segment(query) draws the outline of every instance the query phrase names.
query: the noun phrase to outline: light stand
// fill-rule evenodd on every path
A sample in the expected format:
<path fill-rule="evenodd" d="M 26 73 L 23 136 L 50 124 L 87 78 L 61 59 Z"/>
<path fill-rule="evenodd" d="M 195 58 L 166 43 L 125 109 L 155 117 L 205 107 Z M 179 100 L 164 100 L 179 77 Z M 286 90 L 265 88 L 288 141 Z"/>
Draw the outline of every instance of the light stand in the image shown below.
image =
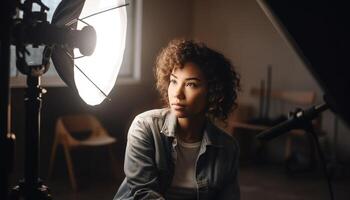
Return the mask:
<path fill-rule="evenodd" d="M 43 184 L 39 178 L 39 164 L 40 158 L 39 154 L 40 140 L 40 114 L 42 102 L 42 94 L 45 93 L 45 89 L 41 88 L 40 84 L 40 80 L 41 76 L 34 76 L 30 74 L 27 74 L 27 87 L 25 97 L 25 113 L 26 118 L 25 125 L 26 129 L 25 144 L 25 179 L 21 181 L 19 185 L 15 186 L 10 193 L 10 200 L 14 200 L 19 199 L 22 197 L 27 197 L 26 199 L 30 200 L 34 200 L 51 199 L 48 188 Z"/>
<path fill-rule="evenodd" d="M 42 182 L 39 177 L 40 145 L 40 115 L 42 103 L 42 95 L 47 91 L 40 86 L 41 77 L 48 69 L 50 64 L 49 62 L 52 48 L 47 48 L 43 53 L 42 63 L 38 65 L 28 65 L 26 58 L 28 53 L 26 46 L 31 43 L 35 47 L 41 45 L 52 46 L 57 44 L 73 48 L 78 47 L 81 52 L 91 55 L 94 50 L 96 39 L 96 34 L 94 28 L 89 26 L 85 27 L 80 31 L 76 30 L 72 30 L 68 27 L 61 28 L 56 26 L 50 25 L 47 21 L 46 11 L 50 9 L 39 0 L 25 0 L 23 4 L 17 1 L 17 8 L 23 11 L 23 19 L 12 19 L 14 10 L 4 13 L 9 15 L 7 26 L 8 37 L 1 41 L 1 48 L 9 51 L 1 51 L 1 58 L 2 64 L 7 70 L 3 75 L 8 77 L 1 78 L 1 86 L 6 89 L 1 91 L 6 93 L 6 101 L 2 102 L 2 106 L 8 104 L 9 88 L 9 57 L 10 59 L 9 47 L 12 42 L 16 47 L 16 66 L 19 71 L 27 76 L 27 86 L 25 94 L 25 164 L 25 168 L 24 179 L 19 181 L 19 185 L 15 186 L 8 195 L 8 175 L 11 170 L 8 166 L 4 171 L 5 177 L 1 176 L 1 198 L 13 200 L 21 199 L 32 200 L 44 200 L 51 199 L 48 188 Z M 2 124 L 7 124 L 7 109 L 4 113 L 1 107 L 1 114 L 5 113 L 6 117 L 1 116 L 1 119 L 6 119 L 1 121 L 1 134 L 8 133 L 7 126 Z M 78 38 L 86 39 L 92 37 L 91 42 L 86 44 L 82 43 Z M 32 11 L 34 2 L 40 7 L 40 11 Z M 13 152 L 13 146 L 1 152 L 7 153 Z M 6 166 L 11 165 L 8 160 L 12 159 L 5 159 Z M 9 141 L 7 139 L 4 143 L 8 146 Z M 0 138 L 3 139 L 3 134 Z"/>
<path fill-rule="evenodd" d="M 62 0 L 54 14 L 55 21 L 50 24 L 47 20 L 47 12 L 49 8 L 39 0 L 20 0 L 7 0 L 5 5 L 1 7 L 1 24 L 4 28 L 1 32 L 0 54 L 1 64 L 0 82 L 1 91 L 0 142 L 0 154 L 1 158 L 0 173 L 0 198 L 5 200 L 9 199 L 13 200 L 22 199 L 31 200 L 52 199 L 48 189 L 39 178 L 40 126 L 40 114 L 42 102 L 42 96 L 46 90 L 41 87 L 40 82 L 41 76 L 48 70 L 51 56 L 55 64 L 56 70 L 67 85 L 75 87 L 78 91 L 91 92 L 90 88 L 77 88 L 74 67 L 78 69 L 85 79 L 78 79 L 79 86 L 92 85 L 94 93 L 91 97 L 99 97 L 88 102 L 89 105 L 96 105 L 103 101 L 114 86 L 120 67 L 125 47 L 126 27 L 126 12 L 124 0 L 114 1 L 98 1 L 92 0 L 88 3 L 84 0 L 73 1 L 69 0 Z M 27 76 L 27 87 L 25 95 L 25 178 L 8 194 L 9 174 L 12 170 L 12 164 L 14 148 L 14 135 L 10 134 L 8 120 L 9 85 L 10 47 L 11 43 L 16 46 L 16 66 L 19 71 Z M 93 69 L 95 73 L 100 71 L 104 72 L 101 80 L 105 81 L 102 89 L 81 70 L 74 61 L 80 61 L 86 56 L 91 59 L 86 64 L 88 69 Z M 34 49 L 41 45 L 45 46 L 41 64 L 28 64 L 26 57 L 29 53 L 26 45 L 33 45 Z M 110 59 L 103 59 L 105 55 L 105 49 L 113 50 Z M 78 48 L 82 56 L 74 57 L 74 48 Z M 23 11 L 23 18 L 14 18 L 16 12 Z M 102 6 L 104 10 L 92 13 L 97 5 Z M 99 34 L 99 50 L 95 50 L 97 34 Z M 95 66 L 100 63 L 101 59 L 108 62 L 94 69 Z M 33 11 L 33 4 L 39 6 L 40 11 Z M 110 26 L 107 22 L 114 23 L 117 18 L 117 26 Z M 108 12 L 119 8 L 122 8 L 120 12 Z M 112 54 L 117 46 L 118 54 Z M 84 17 L 80 16 L 84 11 Z M 83 22 L 82 27 L 78 23 Z M 94 27 L 98 27 L 96 32 Z M 90 82 L 86 84 L 85 80 Z"/>
<path fill-rule="evenodd" d="M 44 53 L 42 64 L 38 65 L 28 65 L 26 61 L 26 44 L 33 44 L 34 48 L 43 43 L 39 41 L 34 37 L 37 27 L 44 25 L 48 25 L 46 18 L 46 11 L 49 9 L 39 0 L 34 0 L 32 1 L 26 1 L 22 4 L 18 3 L 19 8 L 23 11 L 23 20 L 19 19 L 14 22 L 13 39 L 16 46 L 16 65 L 18 70 L 27 76 L 27 86 L 24 99 L 25 105 L 25 167 L 24 180 L 21 180 L 19 184 L 12 189 L 9 195 L 9 200 L 15 200 L 23 198 L 30 200 L 42 200 L 51 199 L 48 188 L 39 180 L 40 147 L 40 114 L 42 103 L 42 94 L 46 92 L 40 85 L 40 77 L 48 70 L 49 64 L 49 57 L 45 57 Z M 40 12 L 32 12 L 33 3 L 37 3 L 40 7 Z"/>

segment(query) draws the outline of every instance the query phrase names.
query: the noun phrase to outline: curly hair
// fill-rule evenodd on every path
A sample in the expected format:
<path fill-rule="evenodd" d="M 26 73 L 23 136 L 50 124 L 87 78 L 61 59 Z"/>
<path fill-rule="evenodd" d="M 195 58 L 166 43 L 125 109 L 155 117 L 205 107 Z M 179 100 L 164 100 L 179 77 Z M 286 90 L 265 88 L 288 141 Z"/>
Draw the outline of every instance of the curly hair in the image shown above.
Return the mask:
<path fill-rule="evenodd" d="M 225 121 L 228 118 L 228 114 L 236 108 L 237 104 L 237 94 L 240 89 L 240 77 L 229 60 L 220 53 L 209 48 L 203 43 L 190 40 L 177 39 L 173 40 L 161 51 L 156 60 L 155 70 L 156 85 L 159 92 L 165 103 L 168 105 L 168 88 L 171 74 L 175 66 L 177 67 L 183 68 L 186 63 L 190 62 L 196 64 L 202 71 L 208 83 L 208 102 L 207 115 L 212 118 Z"/>

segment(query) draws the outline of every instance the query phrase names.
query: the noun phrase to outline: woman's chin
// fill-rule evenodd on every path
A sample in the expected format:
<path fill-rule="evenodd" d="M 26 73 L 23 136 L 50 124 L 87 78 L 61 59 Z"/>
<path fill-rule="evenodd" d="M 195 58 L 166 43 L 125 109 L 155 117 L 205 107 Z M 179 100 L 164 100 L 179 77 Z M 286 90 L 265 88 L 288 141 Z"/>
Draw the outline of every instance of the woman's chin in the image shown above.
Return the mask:
<path fill-rule="evenodd" d="M 175 115 L 175 116 L 179 118 L 183 118 L 187 117 L 186 113 L 182 110 L 180 110 L 172 109 L 172 111 Z"/>

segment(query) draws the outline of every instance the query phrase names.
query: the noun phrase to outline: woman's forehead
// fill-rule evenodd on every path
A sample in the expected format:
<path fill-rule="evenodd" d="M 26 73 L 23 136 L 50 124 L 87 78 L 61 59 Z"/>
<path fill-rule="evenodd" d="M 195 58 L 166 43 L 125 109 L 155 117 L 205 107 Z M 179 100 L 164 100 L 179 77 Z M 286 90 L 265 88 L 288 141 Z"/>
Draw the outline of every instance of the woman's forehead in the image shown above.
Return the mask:
<path fill-rule="evenodd" d="M 175 66 L 172 71 L 173 76 L 174 75 L 183 76 L 191 76 L 199 78 L 204 79 L 204 75 L 202 71 L 198 65 L 188 62 L 190 63 L 186 63 L 182 66 Z"/>

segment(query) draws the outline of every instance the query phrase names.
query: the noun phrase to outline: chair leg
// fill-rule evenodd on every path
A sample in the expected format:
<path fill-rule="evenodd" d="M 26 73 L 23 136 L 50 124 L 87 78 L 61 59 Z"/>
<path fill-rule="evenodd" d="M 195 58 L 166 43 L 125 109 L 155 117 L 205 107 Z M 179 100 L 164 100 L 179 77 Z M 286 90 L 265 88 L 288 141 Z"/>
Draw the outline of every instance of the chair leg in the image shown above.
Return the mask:
<path fill-rule="evenodd" d="M 112 145 L 109 145 L 109 151 L 111 163 L 111 169 L 113 174 L 115 178 L 118 178 L 116 170 L 117 164 L 116 160 L 114 156 Z"/>
<path fill-rule="evenodd" d="M 50 161 L 49 166 L 48 177 L 48 179 L 49 181 L 52 175 L 54 164 L 56 153 L 57 146 L 58 144 L 58 140 L 57 136 L 56 136 L 54 141 L 51 153 Z"/>
<path fill-rule="evenodd" d="M 69 146 L 68 148 L 67 145 L 64 144 L 63 146 L 66 159 L 67 166 L 70 180 L 73 190 L 75 191 L 77 190 L 77 186 L 75 177 L 74 172 L 73 165 L 70 154 L 69 150 Z"/>

